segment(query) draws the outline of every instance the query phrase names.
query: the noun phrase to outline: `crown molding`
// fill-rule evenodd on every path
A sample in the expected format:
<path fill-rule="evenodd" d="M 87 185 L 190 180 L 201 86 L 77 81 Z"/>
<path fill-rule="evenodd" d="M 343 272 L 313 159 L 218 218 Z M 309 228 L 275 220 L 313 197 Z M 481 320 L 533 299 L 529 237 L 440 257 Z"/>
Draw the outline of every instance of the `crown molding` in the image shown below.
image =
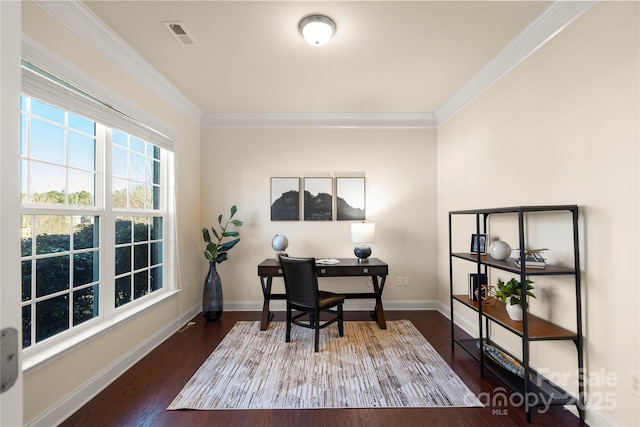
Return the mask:
<path fill-rule="evenodd" d="M 178 110 L 191 120 L 197 123 L 201 121 L 202 111 L 125 41 L 119 36 L 80 1 L 72 1 L 64 0 L 56 1 L 34 0 L 35 3 L 125 71 L 144 86 Z"/>
<path fill-rule="evenodd" d="M 311 128 L 433 128 L 437 127 L 436 115 L 432 113 L 205 113 L 202 118 L 201 127 L 205 128 L 220 127 L 279 127 L 300 128 L 304 127 Z"/>
<path fill-rule="evenodd" d="M 439 126 L 454 115 L 461 109 L 535 52 L 559 33 L 598 3 L 598 0 L 588 1 L 557 0 L 548 6 L 544 11 L 510 42 L 493 58 L 486 64 L 435 112 Z"/>

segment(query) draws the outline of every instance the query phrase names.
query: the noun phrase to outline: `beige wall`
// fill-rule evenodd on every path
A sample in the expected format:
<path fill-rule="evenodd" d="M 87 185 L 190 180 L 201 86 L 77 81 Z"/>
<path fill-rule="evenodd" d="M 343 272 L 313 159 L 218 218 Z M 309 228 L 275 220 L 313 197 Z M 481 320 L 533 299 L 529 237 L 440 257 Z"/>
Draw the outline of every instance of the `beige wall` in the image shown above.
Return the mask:
<path fill-rule="evenodd" d="M 506 76 L 438 130 L 438 155 L 439 297 L 442 302 L 448 298 L 447 211 L 455 209 L 544 204 L 577 204 L 581 206 L 581 242 L 584 301 L 586 366 L 589 374 L 588 399 L 601 413 L 589 412 L 587 420 L 602 426 L 602 416 L 620 425 L 639 425 L 638 398 L 628 391 L 628 369 L 640 373 L 639 332 L 638 240 L 639 194 L 639 16 L 638 2 L 626 3 L 601 3 Z M 566 321 L 573 305 L 567 281 L 539 279 L 537 308 L 554 317 L 561 323 Z M 538 367 L 571 372 L 575 370 L 575 350 L 571 345 L 535 344 L 532 356 Z M 549 255 L 554 256 L 561 250 L 553 230 L 561 230 L 553 217 L 547 234 L 535 236 L 539 245 L 550 247 Z M 615 375 L 618 379 L 605 384 L 605 375 Z"/>
<path fill-rule="evenodd" d="M 62 357 L 29 372 L 24 377 L 24 423 L 30 423 L 60 403 L 77 389 L 88 384 L 98 375 L 109 369 L 135 349 L 175 322 L 181 312 L 194 306 L 200 300 L 201 284 L 200 265 L 196 262 L 201 250 L 192 243 L 199 237 L 199 231 L 191 226 L 200 222 L 199 208 L 200 176 L 199 163 L 200 125 L 188 120 L 133 79 L 126 70 L 120 69 L 32 3 L 23 3 L 23 32 L 27 35 L 144 110 L 177 130 L 178 138 L 176 151 L 177 181 L 178 229 L 182 291 L 180 295 L 125 322 L 67 353 Z"/>
<path fill-rule="evenodd" d="M 270 221 L 270 177 L 316 177 L 364 176 L 366 180 L 366 221 L 376 222 L 376 242 L 372 244 L 373 255 L 387 262 L 390 267 L 388 283 L 384 293 L 384 299 L 398 306 L 408 301 L 415 305 L 436 299 L 435 274 L 435 217 L 436 175 L 435 130 L 295 129 L 204 129 L 202 147 L 202 226 L 212 226 L 221 212 L 227 218 L 229 206 L 236 204 L 239 210 L 237 216 L 246 222 L 241 231 L 241 243 L 229 254 L 229 261 L 219 265 L 226 308 L 250 306 L 255 309 L 262 299 L 256 267 L 263 259 L 274 256 L 270 241 L 276 233 L 287 235 L 289 242 L 288 253 L 293 256 L 338 257 L 353 257 L 353 244 L 350 240 L 350 221 L 315 222 L 311 221 Z M 336 279 L 325 280 L 324 286 L 348 287 L 356 292 L 364 289 L 367 279 Z M 396 276 L 410 277 L 410 287 L 396 287 Z M 276 289 L 283 291 L 282 281 L 277 281 Z M 203 278 L 206 263 L 201 255 Z"/>

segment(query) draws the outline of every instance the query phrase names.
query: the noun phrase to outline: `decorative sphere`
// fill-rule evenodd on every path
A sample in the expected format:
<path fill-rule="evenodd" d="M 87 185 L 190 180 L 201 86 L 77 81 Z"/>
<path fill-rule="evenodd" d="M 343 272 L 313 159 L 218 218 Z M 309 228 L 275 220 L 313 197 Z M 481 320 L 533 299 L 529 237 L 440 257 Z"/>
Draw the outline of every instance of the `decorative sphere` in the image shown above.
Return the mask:
<path fill-rule="evenodd" d="M 287 237 L 283 235 L 280 235 L 276 234 L 272 240 L 272 247 L 275 251 L 280 252 L 285 251 L 287 248 L 289 243 Z"/>
<path fill-rule="evenodd" d="M 509 244 L 503 241 L 495 241 L 490 245 L 489 249 L 489 253 L 491 257 L 497 260 L 505 260 L 510 257 L 511 252 L 511 248 Z"/>

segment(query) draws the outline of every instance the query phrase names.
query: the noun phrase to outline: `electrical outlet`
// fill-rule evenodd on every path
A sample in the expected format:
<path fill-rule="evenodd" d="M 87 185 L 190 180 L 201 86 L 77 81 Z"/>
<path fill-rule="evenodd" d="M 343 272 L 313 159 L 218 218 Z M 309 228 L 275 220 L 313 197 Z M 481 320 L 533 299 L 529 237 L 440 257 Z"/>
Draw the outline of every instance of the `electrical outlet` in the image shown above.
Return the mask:
<path fill-rule="evenodd" d="M 409 285 L 409 277 L 397 277 L 396 279 L 396 283 L 398 287 L 408 287 Z"/>
<path fill-rule="evenodd" d="M 640 375 L 638 372 L 634 372 L 630 370 L 628 372 L 628 382 L 629 390 L 634 394 L 637 396 L 640 396 Z"/>

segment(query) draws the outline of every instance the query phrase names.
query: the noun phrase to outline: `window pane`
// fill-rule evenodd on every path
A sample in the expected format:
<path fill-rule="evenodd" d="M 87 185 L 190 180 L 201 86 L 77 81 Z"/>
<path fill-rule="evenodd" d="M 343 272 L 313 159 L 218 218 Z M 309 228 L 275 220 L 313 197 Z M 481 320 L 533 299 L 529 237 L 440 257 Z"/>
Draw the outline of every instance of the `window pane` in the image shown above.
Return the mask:
<path fill-rule="evenodd" d="M 161 242 L 151 243 L 151 265 L 156 265 L 162 263 L 163 259 L 162 247 L 162 243 Z"/>
<path fill-rule="evenodd" d="M 154 161 L 151 166 L 152 170 L 152 175 L 153 177 L 152 182 L 157 185 L 161 184 L 160 183 L 160 164 L 158 161 Z"/>
<path fill-rule="evenodd" d="M 97 295 L 98 289 L 97 285 L 73 292 L 73 326 L 80 324 L 97 316 L 98 312 Z"/>
<path fill-rule="evenodd" d="M 149 293 L 148 286 L 148 274 L 147 270 L 134 274 L 134 299 L 137 299 Z"/>
<path fill-rule="evenodd" d="M 69 150 L 68 159 L 68 165 L 74 167 L 92 171 L 95 171 L 95 139 L 75 132 L 69 132 L 68 139 L 68 146 Z"/>
<path fill-rule="evenodd" d="M 115 146 L 114 146 L 112 150 L 112 175 L 115 176 L 125 178 L 128 176 L 128 152 Z"/>
<path fill-rule="evenodd" d="M 28 260 L 29 261 L 22 261 L 22 302 L 26 301 L 31 300 L 32 296 L 31 297 L 32 267 L 32 261 Z"/>
<path fill-rule="evenodd" d="M 115 265 L 116 275 L 120 275 L 131 271 L 131 247 L 129 246 L 124 247 L 116 248 L 116 254 Z"/>
<path fill-rule="evenodd" d="M 128 181 L 121 179 L 114 178 L 112 181 L 112 202 L 113 208 L 117 208 L 124 209 L 128 206 L 127 202 L 128 196 Z"/>
<path fill-rule="evenodd" d="M 75 250 L 94 248 L 99 247 L 99 231 L 98 227 L 99 221 L 99 217 L 95 216 L 73 216 L 73 223 L 74 232 L 73 236 L 74 242 L 73 246 Z"/>
<path fill-rule="evenodd" d="M 64 128 L 48 123 L 44 122 L 32 117 L 30 124 L 30 140 L 29 149 L 30 157 L 60 164 L 65 164 L 65 132 Z"/>
<path fill-rule="evenodd" d="M 38 259 L 36 261 L 36 296 L 40 297 L 52 294 L 69 288 L 70 278 L 70 259 L 69 255 Z"/>
<path fill-rule="evenodd" d="M 134 270 L 138 270 L 143 268 L 148 267 L 148 251 L 149 247 L 148 244 L 139 244 L 134 246 Z"/>
<path fill-rule="evenodd" d="M 61 204 L 65 204 L 66 171 L 65 167 L 46 164 L 33 161 L 28 164 L 30 164 L 29 179 L 30 183 L 29 187 L 29 191 L 32 203 Z"/>
<path fill-rule="evenodd" d="M 23 344 L 23 348 L 28 348 L 31 344 L 31 305 L 26 305 L 28 306 L 23 306 L 22 311 L 22 324 Z"/>
<path fill-rule="evenodd" d="M 69 327 L 69 295 L 65 294 L 54 298 L 39 302 L 36 305 L 36 342 L 40 341 L 68 329 Z"/>
<path fill-rule="evenodd" d="M 160 208 L 160 187 L 154 185 L 152 188 L 153 193 L 152 196 L 152 202 L 150 207 L 155 210 L 161 209 Z"/>
<path fill-rule="evenodd" d="M 124 133 L 113 128 L 112 133 L 112 143 L 115 144 L 125 147 L 128 147 L 128 138 L 127 134 Z"/>
<path fill-rule="evenodd" d="M 149 217 L 135 217 L 134 241 L 136 242 L 149 241 Z"/>
<path fill-rule="evenodd" d="M 156 268 L 151 269 L 150 273 L 151 279 L 151 290 L 152 292 L 158 290 L 162 288 L 162 268 L 161 266 Z"/>
<path fill-rule="evenodd" d="M 98 267 L 99 263 L 99 254 L 96 250 L 95 252 L 90 252 L 74 254 L 74 267 L 73 286 L 76 287 L 86 284 L 98 281 L 99 275 Z"/>
<path fill-rule="evenodd" d="M 31 99 L 31 113 L 38 116 L 45 118 L 63 125 L 65 124 L 65 111 L 51 105 L 47 104 L 35 99 Z"/>
<path fill-rule="evenodd" d="M 63 215 L 36 215 L 36 254 L 45 254 L 69 251 L 70 247 L 70 217 Z"/>
<path fill-rule="evenodd" d="M 132 218 L 122 217 L 117 217 L 115 224 L 115 243 L 118 244 L 130 243 L 132 238 Z"/>
<path fill-rule="evenodd" d="M 129 195 L 130 193 L 129 207 L 133 209 L 144 209 L 147 196 L 145 190 L 145 185 L 133 182 L 129 182 Z"/>
<path fill-rule="evenodd" d="M 32 237 L 33 233 L 32 224 L 32 215 L 21 215 L 21 256 L 31 256 L 32 252 Z"/>
<path fill-rule="evenodd" d="M 20 155 L 26 155 L 27 153 L 27 141 L 28 143 L 27 135 L 28 137 L 27 130 L 27 117 L 23 114 L 21 114 L 20 119 Z"/>
<path fill-rule="evenodd" d="M 92 206 L 94 205 L 95 195 L 95 174 L 91 172 L 86 172 L 69 169 L 68 200 L 68 205 Z"/>
<path fill-rule="evenodd" d="M 27 200 L 27 188 L 28 162 L 22 158 L 20 161 L 20 199 L 21 203 L 25 203 Z"/>
<path fill-rule="evenodd" d="M 161 217 L 153 217 L 153 224 L 151 228 L 151 240 L 161 240 L 163 237 L 163 218 Z"/>
<path fill-rule="evenodd" d="M 145 201 L 144 208 L 147 209 L 152 209 L 153 207 L 153 199 L 152 186 L 150 185 L 145 185 L 144 187 L 145 195 L 144 193 Z"/>
<path fill-rule="evenodd" d="M 129 179 L 133 179 L 131 180 L 146 182 L 147 180 L 145 157 L 132 153 L 130 157 L 130 162 L 131 160 L 130 166 Z"/>
<path fill-rule="evenodd" d="M 140 153 L 144 153 L 145 151 L 145 142 L 135 137 L 131 136 L 130 139 L 130 149 L 133 151 Z"/>
<path fill-rule="evenodd" d="M 131 301 L 131 276 L 126 276 L 121 278 L 116 279 L 115 284 L 115 307 L 121 306 Z"/>
<path fill-rule="evenodd" d="M 95 122 L 80 116 L 78 116 L 72 113 L 68 113 L 68 127 L 85 133 L 91 135 L 95 135 Z"/>

